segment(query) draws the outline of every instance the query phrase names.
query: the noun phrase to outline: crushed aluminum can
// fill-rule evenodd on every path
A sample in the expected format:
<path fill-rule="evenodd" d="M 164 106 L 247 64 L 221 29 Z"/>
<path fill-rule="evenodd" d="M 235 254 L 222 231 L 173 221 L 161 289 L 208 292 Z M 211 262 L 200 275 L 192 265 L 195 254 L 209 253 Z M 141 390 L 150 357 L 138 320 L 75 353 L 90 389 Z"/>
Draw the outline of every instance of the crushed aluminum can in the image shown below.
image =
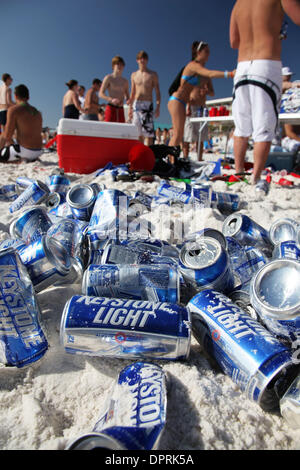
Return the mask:
<path fill-rule="evenodd" d="M 43 357 L 48 348 L 48 343 L 40 324 L 40 311 L 36 299 L 32 283 L 26 269 L 22 263 L 18 254 L 12 249 L 8 249 L 0 252 L 0 289 L 1 293 L 0 300 L 0 362 L 6 366 L 21 368 L 28 365 L 31 365 Z"/>
<path fill-rule="evenodd" d="M 220 192 L 212 191 L 211 202 L 211 206 L 212 208 L 216 208 L 221 211 L 219 212 L 226 213 L 230 213 L 234 212 L 238 210 L 240 206 L 240 200 L 239 195 L 231 192 Z"/>
<path fill-rule="evenodd" d="M 9 210 L 11 213 L 15 212 L 19 210 L 25 206 L 32 205 L 38 205 L 46 201 L 49 196 L 50 191 L 47 185 L 40 181 L 36 180 L 28 186 L 26 188 L 18 197 L 18 198 L 14 200 L 12 204 L 10 205 Z"/>
<path fill-rule="evenodd" d="M 78 354 L 101 357 L 114 357 L 127 359 L 132 358 L 147 358 L 168 360 L 185 359 L 189 355 L 190 345 L 190 319 L 188 309 L 177 304 L 154 302 L 139 300 L 113 299 L 101 297 L 81 296 L 73 296 L 66 304 L 62 315 L 60 333 L 61 343 L 67 353 Z"/>
<path fill-rule="evenodd" d="M 143 265 L 90 265 L 86 270 L 83 277 L 82 286 L 82 294 L 89 296 L 117 298 L 126 298 L 140 300 L 148 300 L 152 302 L 162 302 L 179 303 L 180 297 L 180 278 L 177 269 L 164 265 L 157 266 Z"/>
<path fill-rule="evenodd" d="M 120 245 L 124 245 L 131 249 L 141 252 L 149 252 L 154 255 L 178 258 L 179 254 L 179 250 L 175 247 L 171 245 L 165 240 L 153 239 L 142 239 L 138 240 L 130 240 L 122 241 Z"/>
<path fill-rule="evenodd" d="M 157 365 L 143 362 L 137 362 L 126 367 L 121 371 L 108 399 L 105 411 L 96 424 L 91 434 L 84 435 L 69 444 L 65 450 L 91 450 L 95 449 L 126 450 L 154 450 L 158 449 L 160 441 L 166 422 L 167 400 L 167 380 L 162 368 Z M 125 416 L 121 410 L 126 410 Z"/>
<path fill-rule="evenodd" d="M 205 289 L 210 287 L 223 292 L 230 292 L 234 286 L 234 278 L 227 252 L 215 238 L 204 236 L 196 242 L 186 242 L 182 247 L 179 254 L 179 268 L 185 281 L 193 286 L 197 289 Z"/>
<path fill-rule="evenodd" d="M 247 313 L 253 318 L 259 322 L 259 318 L 255 310 L 252 306 L 250 299 L 250 281 L 249 281 L 235 287 L 232 292 L 229 293 L 228 296 L 232 301 L 234 303 L 240 307 L 243 311 Z"/>
<path fill-rule="evenodd" d="M 279 259 L 284 258 L 293 259 L 299 261 L 300 261 L 300 248 L 296 243 L 295 241 L 291 240 L 289 241 L 284 241 L 276 244 L 273 251 L 272 258 L 275 259 Z"/>
<path fill-rule="evenodd" d="M 25 189 L 33 183 L 34 183 L 35 180 L 32 179 L 24 176 L 20 176 L 16 178 L 16 187 L 18 194 L 21 194 L 24 190 Z"/>
<path fill-rule="evenodd" d="M 70 257 L 62 244 L 57 240 L 51 237 L 44 235 L 41 239 L 33 243 L 18 251 L 22 262 L 26 267 L 33 284 L 36 292 L 39 292 L 54 284 L 57 281 L 63 280 L 64 276 L 68 275 L 71 267 Z"/>
<path fill-rule="evenodd" d="M 254 221 L 249 217 L 244 214 L 240 213 L 235 213 L 230 215 L 224 220 L 223 224 L 222 231 L 225 236 L 229 236 L 234 238 L 243 245 L 259 247 L 262 247 L 271 252 L 273 248 L 273 244 L 269 237 L 268 231 Z"/>
<path fill-rule="evenodd" d="M 95 192 L 91 186 L 87 184 L 77 184 L 68 191 L 66 196 L 66 200 L 72 211 L 74 218 L 85 221 L 89 221 L 92 213 L 96 198 Z"/>
<path fill-rule="evenodd" d="M 297 237 L 297 230 L 300 226 L 296 221 L 290 218 L 282 218 L 284 219 L 279 219 L 273 222 L 269 230 L 269 237 L 272 242 L 275 245 L 281 242 L 288 241 L 292 241 L 290 240 L 296 241 Z"/>
<path fill-rule="evenodd" d="M 288 259 L 278 259 L 270 262 L 264 266 L 256 273 L 251 282 L 250 293 L 251 303 L 255 309 L 261 321 L 275 336 L 291 342 L 300 330 L 300 298 L 299 294 L 300 276 L 300 262 Z"/>
<path fill-rule="evenodd" d="M 48 230 L 47 233 L 48 237 L 51 237 L 57 240 L 64 246 L 68 253 L 70 257 L 77 257 L 81 258 L 83 249 L 84 232 L 88 224 L 84 222 L 77 219 L 69 219 L 65 218 L 67 219 L 62 219 L 58 222 L 53 224 Z"/>
<path fill-rule="evenodd" d="M 179 266 L 175 258 L 168 256 L 163 256 L 159 255 L 153 251 L 153 247 L 147 250 L 143 249 L 137 249 L 133 246 L 111 243 L 107 243 L 103 249 L 103 253 L 101 259 L 101 264 L 112 264 L 116 265 L 121 264 L 134 264 L 138 265 L 143 264 L 166 264 L 174 266 Z"/>
<path fill-rule="evenodd" d="M 82 284 L 82 280 L 84 272 L 84 266 L 82 260 L 78 257 L 70 257 L 70 262 L 71 264 L 69 272 L 66 275 L 62 276 L 52 284 L 55 286 L 59 286 L 58 287 L 66 285 L 77 284 Z"/>
<path fill-rule="evenodd" d="M 145 211 L 151 211 L 151 206 L 153 198 L 153 196 L 147 194 L 141 191 L 136 191 L 132 199 L 130 199 L 129 203 L 129 207 L 134 204 L 141 204 Z"/>
<path fill-rule="evenodd" d="M 216 229 L 206 227 L 206 228 L 203 229 L 193 233 L 186 236 L 186 240 L 184 241 L 193 241 L 197 242 L 199 238 L 200 241 L 202 237 L 210 237 L 215 239 L 221 244 L 222 248 L 227 249 L 227 242 L 226 238 L 223 234 L 223 233 Z M 177 245 L 177 248 L 181 249 L 184 243 Z"/>
<path fill-rule="evenodd" d="M 9 248 L 11 248 L 18 251 L 18 250 L 27 246 L 25 242 L 19 238 L 8 238 L 0 242 L 0 251 L 5 250 Z"/>
<path fill-rule="evenodd" d="M 98 239 L 113 238 L 118 239 L 122 232 L 127 235 L 127 225 L 128 221 L 127 219 L 129 202 L 130 198 L 122 191 L 111 189 L 105 189 L 98 194 L 89 223 L 88 233 L 94 232 L 97 236 Z"/>
<path fill-rule="evenodd" d="M 10 235 L 14 238 L 21 238 L 27 245 L 36 241 L 46 234 L 49 229 L 52 225 L 52 222 L 44 208 L 39 206 L 33 206 L 33 207 L 25 209 L 18 213 L 18 215 L 12 222 L 9 229 Z"/>
<path fill-rule="evenodd" d="M 51 192 L 46 202 L 46 207 L 47 207 L 49 211 L 56 208 L 60 205 L 66 202 L 66 195 L 62 193 L 55 192 Z"/>
<path fill-rule="evenodd" d="M 192 188 L 190 185 L 186 185 L 185 189 L 177 186 L 171 185 L 167 182 L 163 181 L 158 188 L 157 192 L 159 196 L 169 198 L 167 199 L 178 201 L 184 204 L 186 204 L 192 201 L 193 197 L 192 192 Z"/>
<path fill-rule="evenodd" d="M 248 282 L 251 278 L 253 273 L 250 268 L 247 256 L 244 247 L 237 240 L 232 237 L 226 237 L 228 256 L 229 254 L 229 259 L 236 282 L 237 285 L 241 284 Z"/>
<path fill-rule="evenodd" d="M 55 174 L 57 175 L 49 175 L 46 179 L 46 183 L 48 186 L 51 193 L 55 192 L 58 193 L 67 193 L 71 183 L 70 179 L 63 175 L 59 175 Z"/>
<path fill-rule="evenodd" d="M 281 414 L 291 428 L 296 429 L 300 429 L 300 376 L 298 376 L 293 382 L 283 396 L 280 401 L 280 410 Z"/>
<path fill-rule="evenodd" d="M 1 187 L 0 188 L 0 201 L 13 201 L 18 198 L 19 193 L 17 191 L 16 185 L 14 184 L 9 184 Z"/>
<path fill-rule="evenodd" d="M 49 212 L 49 216 L 58 217 L 65 218 L 74 219 L 74 216 L 71 208 L 68 203 L 65 199 L 65 196 L 60 194 L 61 195 L 57 196 L 58 193 L 51 193 L 50 198 L 50 205 L 54 203 L 54 207 L 50 208 L 48 207 Z M 59 202 L 58 204 L 56 203 Z"/>
<path fill-rule="evenodd" d="M 216 291 L 208 289 L 200 292 L 187 305 L 191 313 L 193 334 L 206 353 L 215 359 L 225 374 L 229 376 L 250 399 L 258 403 L 263 409 L 268 410 L 278 408 L 280 399 L 299 372 L 299 368 L 293 362 L 290 349 L 277 339 L 263 326 L 224 295 Z"/>

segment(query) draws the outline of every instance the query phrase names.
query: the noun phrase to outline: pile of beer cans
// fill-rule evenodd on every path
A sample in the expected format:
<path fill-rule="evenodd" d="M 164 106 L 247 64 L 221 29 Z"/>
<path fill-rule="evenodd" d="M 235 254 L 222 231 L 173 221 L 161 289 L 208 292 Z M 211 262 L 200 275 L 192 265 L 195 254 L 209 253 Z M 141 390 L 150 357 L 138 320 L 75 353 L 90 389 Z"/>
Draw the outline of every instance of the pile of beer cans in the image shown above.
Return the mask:
<path fill-rule="evenodd" d="M 294 428 L 300 426 L 299 360 L 296 355 L 300 336 L 300 226 L 294 219 L 279 219 L 267 230 L 239 210 L 240 202 L 237 194 L 214 192 L 210 185 L 186 184 L 184 188 L 162 181 L 153 197 L 138 190 L 133 196 L 118 189 L 109 189 L 100 183 L 74 184 L 62 173 L 48 176 L 46 183 L 22 177 L 17 178 L 14 188 L 10 187 L 7 196 L 11 202 L 9 209 L 12 215 L 9 238 L 0 244 L 1 288 L 1 364 L 21 368 L 38 360 L 47 352 L 48 344 L 40 322 L 40 312 L 35 295 L 51 286 L 81 284 L 81 294 L 68 299 L 61 316 L 60 341 L 66 353 L 103 357 L 127 358 L 139 361 L 121 372 L 118 384 L 129 383 L 135 401 L 140 387 L 146 384 L 153 392 L 138 404 L 138 411 L 131 419 L 130 426 L 141 428 L 153 424 L 153 433 L 139 431 L 140 447 L 149 449 L 157 446 L 165 420 L 165 380 L 162 368 L 145 361 L 158 360 L 188 360 L 192 334 L 201 345 L 204 353 L 210 355 L 250 399 L 267 411 L 280 406 L 282 414 Z M 153 237 L 150 223 L 146 230 L 140 231 L 141 216 L 161 204 L 191 204 L 218 209 L 224 216 L 222 231 L 207 227 L 189 235 L 179 243 L 173 243 Z M 110 422 L 112 402 L 91 435 L 69 448 L 135 448 L 130 433 L 125 437 L 113 431 L 101 433 L 103 429 L 120 427 L 118 421 Z M 136 419 L 145 411 L 144 421 Z"/>

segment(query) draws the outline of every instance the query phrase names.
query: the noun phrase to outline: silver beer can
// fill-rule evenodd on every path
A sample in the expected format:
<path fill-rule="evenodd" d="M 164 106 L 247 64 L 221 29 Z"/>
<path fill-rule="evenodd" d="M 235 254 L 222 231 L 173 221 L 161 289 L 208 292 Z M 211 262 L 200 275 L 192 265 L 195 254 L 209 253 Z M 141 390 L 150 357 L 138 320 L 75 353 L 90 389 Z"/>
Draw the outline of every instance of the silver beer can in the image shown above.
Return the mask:
<path fill-rule="evenodd" d="M 94 189 L 90 185 L 86 184 L 76 184 L 67 192 L 66 200 L 71 209 L 73 214 L 75 218 L 80 220 L 89 221 L 91 216 L 94 205 L 95 204 L 96 196 Z"/>
<path fill-rule="evenodd" d="M 295 241 L 297 238 L 297 229 L 299 229 L 299 224 L 294 220 L 290 218 L 282 218 L 284 219 L 279 219 L 274 222 L 271 226 L 269 230 L 269 236 L 274 245 L 275 245 L 281 242 L 293 240 Z"/>
<path fill-rule="evenodd" d="M 269 262 L 259 270 L 251 281 L 250 292 L 251 303 L 255 309 L 261 320 L 272 333 L 282 339 L 291 342 L 300 331 L 300 262 L 289 259 L 280 259 Z"/>

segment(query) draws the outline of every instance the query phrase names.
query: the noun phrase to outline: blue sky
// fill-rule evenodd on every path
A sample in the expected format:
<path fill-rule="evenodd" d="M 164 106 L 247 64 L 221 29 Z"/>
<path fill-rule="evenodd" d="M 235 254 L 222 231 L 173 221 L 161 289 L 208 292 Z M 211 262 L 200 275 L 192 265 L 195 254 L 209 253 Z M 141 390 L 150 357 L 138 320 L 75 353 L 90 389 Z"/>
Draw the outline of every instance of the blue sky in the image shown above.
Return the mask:
<path fill-rule="evenodd" d="M 129 80 L 132 72 L 137 69 L 136 55 L 139 50 L 146 50 L 149 55 L 149 68 L 158 72 L 162 97 L 161 115 L 157 123 L 162 126 L 171 124 L 167 108 L 168 88 L 181 67 L 189 61 L 191 44 L 195 40 L 203 40 L 209 43 L 211 52 L 207 67 L 212 69 L 231 70 L 236 67 L 237 52 L 231 49 L 229 43 L 229 22 L 234 0 L 70 0 L 2 0 L 0 6 L 1 25 L 0 30 L 1 57 L 0 76 L 6 72 L 11 74 L 14 80 L 12 87 L 24 82 L 30 89 L 30 102 L 43 112 L 44 126 L 55 127 L 61 117 L 62 99 L 67 89 L 65 83 L 70 79 L 77 79 L 79 83 L 89 88 L 94 78 L 101 78 L 111 72 L 111 58 L 116 55 L 121 55 L 127 63 L 123 75 Z M 300 64 L 298 51 L 300 40 L 300 28 L 288 20 L 288 38 L 283 42 L 282 59 L 283 65 L 290 66 L 295 73 L 295 78 L 300 79 Z M 231 96 L 232 90 L 232 80 L 228 79 L 214 79 L 215 98 Z"/>

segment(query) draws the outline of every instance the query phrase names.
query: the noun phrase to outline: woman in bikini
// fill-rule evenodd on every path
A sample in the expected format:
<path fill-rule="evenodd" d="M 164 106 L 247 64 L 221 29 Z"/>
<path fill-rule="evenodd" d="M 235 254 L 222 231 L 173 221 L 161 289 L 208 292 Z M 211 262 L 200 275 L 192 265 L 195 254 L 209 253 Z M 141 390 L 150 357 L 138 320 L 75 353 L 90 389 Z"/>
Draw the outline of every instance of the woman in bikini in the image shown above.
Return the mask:
<path fill-rule="evenodd" d="M 207 62 L 210 52 L 208 44 L 204 42 L 195 41 L 192 45 L 192 61 L 187 64 L 183 71 L 179 87 L 172 95 L 169 99 L 168 105 L 168 109 L 172 119 L 173 135 L 169 143 L 170 146 L 177 146 L 179 147 L 183 140 L 185 119 L 186 117 L 186 105 L 189 99 L 190 94 L 193 87 L 198 85 L 201 77 L 216 78 L 234 78 L 234 72 L 211 70 L 205 68 L 205 63 Z"/>
<path fill-rule="evenodd" d="M 63 100 L 63 117 L 73 119 L 79 119 L 80 112 L 84 112 L 84 110 L 81 106 L 81 104 L 79 100 L 78 91 L 79 86 L 77 80 L 71 80 L 66 84 L 69 89 L 65 94 Z"/>

